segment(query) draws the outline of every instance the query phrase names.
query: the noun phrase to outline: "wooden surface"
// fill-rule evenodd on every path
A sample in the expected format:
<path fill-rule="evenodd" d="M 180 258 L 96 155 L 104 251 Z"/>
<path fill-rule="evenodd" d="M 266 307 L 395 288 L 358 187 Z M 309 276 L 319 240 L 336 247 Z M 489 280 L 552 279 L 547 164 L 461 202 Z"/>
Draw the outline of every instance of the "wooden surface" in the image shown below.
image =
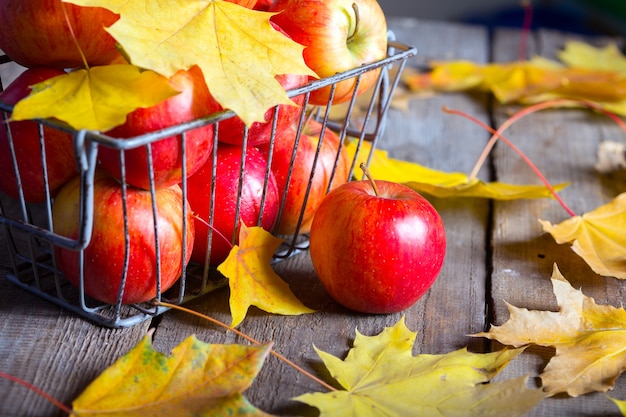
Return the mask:
<path fill-rule="evenodd" d="M 533 309 L 556 309 L 549 279 L 555 261 L 569 281 L 602 304 L 623 305 L 625 298 L 620 281 L 596 276 L 567 246 L 561 246 L 542 233 L 537 218 L 559 223 L 567 216 L 554 200 L 495 202 L 479 199 L 431 199 L 445 221 L 449 247 L 441 275 L 428 293 L 414 306 L 402 313 L 378 316 L 350 313 L 332 301 L 318 282 L 306 252 L 275 267 L 304 303 L 320 312 L 310 315 L 284 318 L 252 309 L 240 329 L 260 341 L 273 341 L 276 350 L 314 373 L 327 378 L 311 345 L 343 358 L 350 347 L 357 327 L 362 334 L 375 335 L 404 315 L 409 328 L 418 332 L 414 353 L 445 353 L 468 345 L 475 352 L 500 347 L 467 335 L 487 329 L 490 323 L 502 324 L 509 316 L 504 302 Z M 68 404 L 105 368 L 135 345 L 151 327 L 155 328 L 154 346 L 165 353 L 193 333 L 205 342 L 220 343 L 244 342 L 232 334 L 185 314 L 171 311 L 153 320 L 120 331 L 99 327 L 17 288 L 0 277 L 0 371 L 23 378 Z M 624 141 L 624 133 L 608 119 L 582 110 L 547 111 L 521 120 L 506 133 L 553 182 L 573 182 L 562 194 L 573 210 L 581 214 L 606 202 L 625 189 L 622 181 L 602 176 L 594 170 L 598 142 L 609 140 Z M 489 124 L 499 125 L 515 108 L 497 105 L 484 94 L 445 94 L 410 99 L 407 109 L 392 109 L 380 147 L 389 151 L 392 156 L 415 161 L 439 170 L 470 172 L 490 134 L 465 119 L 441 112 L 443 106 L 462 110 Z M 409 65 L 420 66 L 432 59 L 469 59 L 478 62 L 514 60 L 517 56 L 519 31 L 496 31 L 492 39 L 484 28 L 409 19 L 389 19 L 398 40 L 418 48 L 418 55 Z M 275 415 L 317 415 L 316 410 L 290 400 L 295 396 L 323 388 L 270 356 L 246 396 L 255 406 Z M 546 399 L 529 416 L 582 416 L 618 414 L 616 407 L 601 393 L 575 398 L 562 397 Z M 60 413 L 41 397 L 0 378 L 0 417 L 52 416 Z M 508 147 L 498 146 L 488 164 L 479 172 L 482 179 L 521 183 L 539 183 L 533 174 Z M 552 351 L 532 348 L 506 368 L 501 378 L 531 374 L 533 384 Z M 189 303 L 187 307 L 229 322 L 228 292 L 224 289 Z M 529 44 L 530 52 L 552 57 L 568 36 L 541 30 L 533 35 Z M 626 385 L 621 377 L 611 395 L 626 399 Z M 2 248 L 0 260 L 6 261 L 6 248 Z"/>

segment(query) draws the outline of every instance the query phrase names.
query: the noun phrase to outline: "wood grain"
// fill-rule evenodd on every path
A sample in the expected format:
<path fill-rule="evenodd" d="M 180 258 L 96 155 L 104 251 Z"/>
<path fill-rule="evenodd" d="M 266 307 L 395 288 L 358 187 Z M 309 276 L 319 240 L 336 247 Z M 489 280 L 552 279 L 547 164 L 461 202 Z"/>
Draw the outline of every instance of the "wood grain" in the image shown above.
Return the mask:
<path fill-rule="evenodd" d="M 493 251 L 492 291 L 494 323 L 501 324 L 509 317 L 505 301 L 519 307 L 558 311 L 549 277 L 555 264 L 574 287 L 578 288 L 601 304 L 624 305 L 623 285 L 615 279 L 597 276 L 567 245 L 558 245 L 551 236 L 543 233 L 538 218 L 558 223 L 570 217 L 555 200 L 528 200 L 511 202 L 498 202 L 494 204 L 492 245 Z M 586 110 L 576 109 L 557 109 L 542 111 L 523 118 L 504 134 L 531 159 L 552 184 L 566 182 L 571 184 L 559 193 L 568 206 L 578 214 L 582 214 L 610 201 L 616 195 L 614 186 L 594 169 L 598 146 L 601 140 L 623 140 L 623 131 L 608 118 Z M 615 406 L 602 394 L 593 394 L 573 399 L 562 396 L 545 400 L 529 415 L 536 416 L 585 416 L 616 412 Z M 519 156 L 503 143 L 499 143 L 494 153 L 493 164 L 498 181 L 514 183 L 541 183 Z M 527 374 L 537 376 L 554 353 L 552 349 L 532 348 L 504 370 L 502 378 Z M 547 30 L 536 33 L 529 41 L 529 52 L 553 59 L 566 40 L 578 37 Z M 520 31 L 500 30 L 495 33 L 493 48 L 494 61 L 505 62 L 517 59 L 515 44 L 520 40 Z M 497 127 L 519 108 L 515 106 L 495 105 L 494 118 Z M 622 399 L 626 390 L 618 383 L 615 395 Z M 591 43 L 603 43 L 608 39 L 584 39 Z"/>

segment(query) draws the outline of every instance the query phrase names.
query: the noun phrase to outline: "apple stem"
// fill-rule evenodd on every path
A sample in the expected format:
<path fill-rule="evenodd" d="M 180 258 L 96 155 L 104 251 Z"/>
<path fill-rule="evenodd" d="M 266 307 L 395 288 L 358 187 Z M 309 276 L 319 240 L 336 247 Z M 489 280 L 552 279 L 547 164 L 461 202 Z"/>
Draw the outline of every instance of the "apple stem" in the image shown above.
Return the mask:
<path fill-rule="evenodd" d="M 350 36 L 348 39 L 348 43 L 349 42 L 357 36 L 360 28 L 360 15 L 358 6 L 356 3 L 352 3 L 352 7 L 354 11 L 355 15 L 355 27 L 354 31 Z"/>
<path fill-rule="evenodd" d="M 379 196 L 379 192 L 375 181 L 371 172 L 367 166 L 362 162 L 360 165 L 360 168 L 364 173 L 372 187 L 376 196 Z"/>
<path fill-rule="evenodd" d="M 214 318 L 184 307 L 178 305 L 156 300 L 153 301 L 154 306 L 155 305 L 178 310 L 201 318 L 226 329 L 232 332 L 253 344 L 258 345 L 262 344 L 262 343 L 242 332 Z M 281 354 L 270 348 L 270 353 L 277 358 L 314 381 L 321 385 L 329 391 L 337 391 L 337 389 L 302 368 Z"/>
<path fill-rule="evenodd" d="M 42 390 L 23 380 L 15 376 L 2 372 L 0 372 L 0 378 L 6 379 L 21 385 L 34 392 L 42 397 L 54 405 L 66 414 L 71 415 L 73 410 Z"/>
<path fill-rule="evenodd" d="M 577 216 L 575 212 L 568 207 L 545 177 L 532 161 L 516 146 L 512 142 L 502 135 L 501 130 L 496 130 L 473 117 L 461 111 L 445 108 L 444 106 L 443 111 L 450 114 L 454 114 L 462 116 L 472 121 L 491 133 L 496 137 L 504 142 L 519 155 L 522 159 L 531 169 L 544 184 L 554 197 L 568 214 L 573 217 Z"/>

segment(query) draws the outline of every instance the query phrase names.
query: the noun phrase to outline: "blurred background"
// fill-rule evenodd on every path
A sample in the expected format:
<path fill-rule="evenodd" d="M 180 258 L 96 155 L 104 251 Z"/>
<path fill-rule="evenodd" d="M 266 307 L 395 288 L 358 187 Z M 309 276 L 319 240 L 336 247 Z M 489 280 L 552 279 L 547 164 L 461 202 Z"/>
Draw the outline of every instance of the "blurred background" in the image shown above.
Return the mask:
<path fill-rule="evenodd" d="M 378 0 L 387 16 L 399 16 L 482 24 L 492 28 L 498 26 L 522 28 L 524 15 L 523 0 L 441 0 L 437 1 L 427 0 Z M 626 36 L 626 0 L 529 0 L 533 10 L 532 27 L 552 28 L 564 31 L 587 34 L 602 34 Z"/>

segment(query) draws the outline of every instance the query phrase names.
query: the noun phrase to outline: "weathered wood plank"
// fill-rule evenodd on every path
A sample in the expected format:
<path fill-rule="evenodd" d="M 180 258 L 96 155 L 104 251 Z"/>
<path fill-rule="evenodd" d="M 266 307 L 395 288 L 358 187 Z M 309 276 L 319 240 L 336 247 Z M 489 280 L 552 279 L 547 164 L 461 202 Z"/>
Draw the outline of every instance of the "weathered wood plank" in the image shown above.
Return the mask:
<path fill-rule="evenodd" d="M 520 307 L 556 311 L 557 307 L 550 281 L 553 265 L 557 264 L 560 270 L 575 288 L 581 288 L 586 295 L 594 297 L 598 303 L 620 306 L 624 303 L 623 284 L 612 278 L 604 278 L 597 275 L 566 245 L 557 245 L 552 237 L 543 233 L 538 219 L 559 223 L 569 216 L 554 199 L 495 203 L 494 208 L 493 237 L 493 274 L 492 278 L 494 323 L 501 324 L 509 317 L 504 301 Z M 624 141 L 624 132 L 607 118 L 586 110 L 546 110 L 520 120 L 505 133 L 538 167 L 552 184 L 567 182 L 572 183 L 559 194 L 576 213 L 582 214 L 604 204 L 617 195 L 616 184 L 598 173 L 594 168 L 598 144 L 604 140 Z M 530 414 L 534 416 L 582 416 L 617 412 L 616 408 L 604 395 L 594 394 L 573 399 L 565 397 L 547 399 Z M 536 177 L 514 152 L 503 143 L 499 143 L 494 153 L 494 164 L 498 180 L 513 183 L 539 183 Z M 533 349 L 516 360 L 503 372 L 503 376 L 528 374 L 536 376 L 554 353 L 551 349 Z M 552 58 L 570 36 L 552 31 L 540 31 L 529 40 L 529 52 Z M 517 58 L 518 31 L 500 30 L 495 34 L 493 56 L 495 61 L 509 61 Z M 518 107 L 512 106 L 496 106 L 495 117 L 496 125 L 500 125 Z M 625 397 L 626 389 L 623 384 L 618 383 L 615 395 L 620 398 Z"/>
<path fill-rule="evenodd" d="M 356 328 L 363 334 L 377 334 L 405 314 L 408 327 L 418 332 L 415 352 L 444 353 L 472 343 L 482 343 L 465 335 L 482 330 L 485 319 L 484 313 L 486 272 L 486 228 L 489 206 L 485 201 L 463 201 L 433 201 L 443 216 L 448 235 L 449 247 L 445 264 L 439 279 L 427 295 L 414 306 L 403 313 L 379 316 L 351 313 L 332 301 L 317 280 L 307 253 L 303 253 L 288 261 L 277 265 L 276 269 L 306 305 L 319 310 L 316 314 L 294 317 L 274 316 L 252 309 L 240 329 L 260 341 L 273 340 L 277 350 L 306 369 L 322 375 L 320 360 L 313 350 L 312 345 L 342 358 L 349 348 Z M 454 170 L 469 170 L 489 135 L 479 130 L 468 131 L 461 120 L 444 114 L 441 110 L 442 105 L 464 108 L 488 122 L 485 98 L 462 95 L 450 95 L 425 99 L 412 100 L 407 113 L 395 109 L 390 115 L 385 136 L 380 146 L 396 157 L 414 160 L 437 169 Z M 410 65 L 418 65 L 428 59 L 442 59 L 457 55 L 483 62 L 488 59 L 488 40 L 486 30 L 476 27 L 393 19 L 390 24 L 398 40 L 419 47 L 419 58 Z M 270 357 L 262 372 L 246 395 L 259 408 L 277 415 L 316 415 L 315 411 L 288 400 L 297 395 L 323 389 L 315 383 Z M 202 340 L 215 343 L 228 343 L 241 340 L 195 318 L 190 318 L 179 312 L 168 312 L 162 318 L 155 335 L 155 347 L 167 351 L 191 333 L 197 333 Z M 226 290 L 221 290 L 202 299 L 189 303 L 189 307 L 230 323 Z"/>
<path fill-rule="evenodd" d="M 140 340 L 147 330 L 148 322 L 130 329 L 114 330 L 99 327 L 17 287 L 2 277 L 0 281 L 0 370 L 29 382 L 68 405 L 96 377 L 117 358 L 125 353 Z M 6 380 L 0 378 L 0 392 L 2 396 L 0 403 L 0 415 L 20 417 L 58 415 L 58 409 L 36 394 Z"/>

